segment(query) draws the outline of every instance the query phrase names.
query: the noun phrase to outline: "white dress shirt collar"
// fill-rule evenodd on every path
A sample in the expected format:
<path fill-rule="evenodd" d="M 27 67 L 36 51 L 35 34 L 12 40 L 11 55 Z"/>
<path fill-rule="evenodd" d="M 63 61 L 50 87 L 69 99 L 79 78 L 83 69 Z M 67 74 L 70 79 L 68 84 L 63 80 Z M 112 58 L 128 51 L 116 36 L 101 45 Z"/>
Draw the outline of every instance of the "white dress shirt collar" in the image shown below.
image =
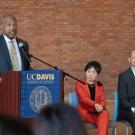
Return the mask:
<path fill-rule="evenodd" d="M 16 38 L 12 39 L 12 40 L 7 37 L 7 36 L 3 34 L 3 35 L 7 44 L 8 43 L 11 41 L 14 41 L 12 42 L 16 41 Z"/>

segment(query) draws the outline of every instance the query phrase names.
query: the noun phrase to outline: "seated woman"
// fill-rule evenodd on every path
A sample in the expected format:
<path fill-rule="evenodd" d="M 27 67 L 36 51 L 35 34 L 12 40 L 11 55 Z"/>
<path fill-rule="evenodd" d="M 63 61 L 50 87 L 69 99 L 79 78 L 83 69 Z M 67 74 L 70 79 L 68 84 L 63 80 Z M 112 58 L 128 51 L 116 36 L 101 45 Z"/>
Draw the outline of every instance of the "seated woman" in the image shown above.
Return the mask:
<path fill-rule="evenodd" d="M 98 130 L 97 134 L 100 135 L 106 135 L 108 134 L 108 130 L 109 114 L 107 111 L 106 107 L 106 103 L 104 95 L 104 89 L 103 85 L 100 81 L 96 81 L 97 77 L 100 73 L 102 68 L 99 62 L 95 61 L 91 61 L 85 66 L 85 70 L 86 76 L 84 80 L 85 84 L 79 83 L 81 82 L 76 82 L 76 92 L 79 100 L 78 109 L 79 112 L 81 116 L 84 121 L 85 122 L 94 124 L 97 126 Z"/>

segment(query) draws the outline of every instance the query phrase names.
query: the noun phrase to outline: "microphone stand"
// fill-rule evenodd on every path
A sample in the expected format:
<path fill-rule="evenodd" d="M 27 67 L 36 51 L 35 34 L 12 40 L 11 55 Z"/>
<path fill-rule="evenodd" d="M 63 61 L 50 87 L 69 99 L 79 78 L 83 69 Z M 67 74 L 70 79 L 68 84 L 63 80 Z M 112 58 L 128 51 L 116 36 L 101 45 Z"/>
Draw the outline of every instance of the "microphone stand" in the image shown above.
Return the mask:
<path fill-rule="evenodd" d="M 31 57 L 49 66 L 57 70 L 61 70 L 62 69 L 57 68 L 57 66 L 54 66 L 46 62 L 45 62 L 42 60 L 36 57 L 31 54 L 29 54 L 29 57 Z M 68 76 L 75 80 L 80 82 L 80 83 L 84 84 L 86 83 L 82 81 L 73 76 L 66 72 L 62 70 L 63 74 L 65 76 L 63 77 Z"/>

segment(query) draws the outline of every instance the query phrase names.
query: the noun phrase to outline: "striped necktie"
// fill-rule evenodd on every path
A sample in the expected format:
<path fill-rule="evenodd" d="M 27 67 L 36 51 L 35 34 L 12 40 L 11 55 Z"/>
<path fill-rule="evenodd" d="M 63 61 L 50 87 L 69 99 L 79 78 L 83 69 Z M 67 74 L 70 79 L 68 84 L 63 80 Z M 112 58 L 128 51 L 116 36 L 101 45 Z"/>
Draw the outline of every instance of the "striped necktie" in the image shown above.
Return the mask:
<path fill-rule="evenodd" d="M 11 41 L 10 50 L 12 63 L 13 71 L 19 71 L 19 64 L 16 50 L 15 46 L 13 42 L 14 41 Z"/>

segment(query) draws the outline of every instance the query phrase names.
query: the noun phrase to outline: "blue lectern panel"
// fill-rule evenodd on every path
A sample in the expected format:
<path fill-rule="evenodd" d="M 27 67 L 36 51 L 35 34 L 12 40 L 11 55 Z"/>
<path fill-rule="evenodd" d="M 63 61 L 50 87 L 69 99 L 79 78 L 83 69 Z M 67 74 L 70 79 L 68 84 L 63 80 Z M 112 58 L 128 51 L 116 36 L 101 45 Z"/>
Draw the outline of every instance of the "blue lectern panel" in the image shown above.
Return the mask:
<path fill-rule="evenodd" d="M 21 79 L 22 77 L 21 84 L 21 118 L 32 118 L 36 116 L 42 107 L 48 104 L 57 103 L 61 102 L 60 101 L 60 86 L 61 72 L 58 70 L 35 70 L 33 71 L 22 71 L 21 74 Z"/>

